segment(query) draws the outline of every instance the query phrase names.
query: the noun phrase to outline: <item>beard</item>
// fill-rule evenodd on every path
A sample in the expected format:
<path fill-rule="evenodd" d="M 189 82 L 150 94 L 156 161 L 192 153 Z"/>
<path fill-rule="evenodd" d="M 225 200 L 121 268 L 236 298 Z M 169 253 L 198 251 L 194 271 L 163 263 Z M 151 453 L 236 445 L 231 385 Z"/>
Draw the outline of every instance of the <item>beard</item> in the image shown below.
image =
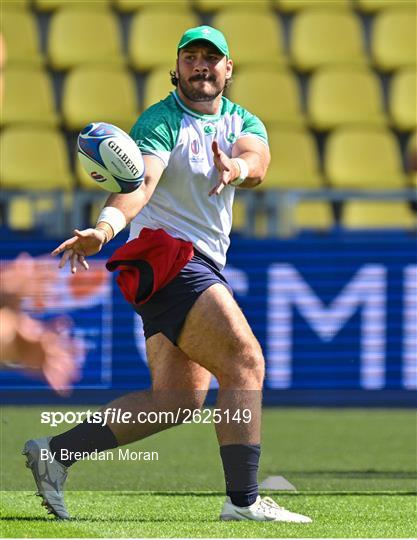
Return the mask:
<path fill-rule="evenodd" d="M 194 102 L 207 102 L 213 100 L 225 90 L 225 81 L 222 83 L 218 81 L 214 75 L 206 75 L 202 74 L 193 76 L 187 82 L 178 71 L 178 84 L 186 98 Z M 192 84 L 199 81 L 206 81 L 204 88 L 199 85 Z"/>

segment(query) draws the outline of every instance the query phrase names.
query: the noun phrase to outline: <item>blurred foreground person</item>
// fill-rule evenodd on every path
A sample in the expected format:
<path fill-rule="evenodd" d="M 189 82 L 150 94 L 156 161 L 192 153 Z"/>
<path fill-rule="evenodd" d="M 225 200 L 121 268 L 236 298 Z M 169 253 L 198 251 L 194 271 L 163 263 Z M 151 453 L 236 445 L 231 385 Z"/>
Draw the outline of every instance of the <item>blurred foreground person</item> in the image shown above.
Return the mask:
<path fill-rule="evenodd" d="M 42 295 L 42 284 L 44 277 L 39 277 L 35 270 L 34 259 L 26 254 L 22 254 L 14 261 L 8 264 L 2 264 L 0 275 L 0 363 L 12 367 L 23 367 L 29 373 L 41 373 L 52 388 L 62 395 L 68 394 L 71 384 L 76 380 L 78 372 L 75 359 L 81 355 L 81 345 L 67 336 L 69 322 L 63 319 L 50 323 L 45 323 L 37 320 L 22 311 L 22 304 L 25 298 Z"/>

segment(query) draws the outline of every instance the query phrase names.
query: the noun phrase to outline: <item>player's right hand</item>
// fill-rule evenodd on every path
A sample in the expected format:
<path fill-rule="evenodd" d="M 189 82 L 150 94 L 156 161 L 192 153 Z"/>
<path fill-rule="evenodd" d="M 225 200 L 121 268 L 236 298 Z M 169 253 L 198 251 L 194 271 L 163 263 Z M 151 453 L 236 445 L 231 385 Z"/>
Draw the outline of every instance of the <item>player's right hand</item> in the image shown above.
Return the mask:
<path fill-rule="evenodd" d="M 79 265 L 88 271 L 89 266 L 85 258 L 86 256 L 90 256 L 98 253 L 106 242 L 106 233 L 100 229 L 89 228 L 81 231 L 76 229 L 75 228 L 73 237 L 65 241 L 56 248 L 51 254 L 53 257 L 63 253 L 62 257 L 59 264 L 59 268 L 63 268 L 68 260 L 70 265 L 71 271 L 74 275 L 77 271 L 77 266 Z"/>

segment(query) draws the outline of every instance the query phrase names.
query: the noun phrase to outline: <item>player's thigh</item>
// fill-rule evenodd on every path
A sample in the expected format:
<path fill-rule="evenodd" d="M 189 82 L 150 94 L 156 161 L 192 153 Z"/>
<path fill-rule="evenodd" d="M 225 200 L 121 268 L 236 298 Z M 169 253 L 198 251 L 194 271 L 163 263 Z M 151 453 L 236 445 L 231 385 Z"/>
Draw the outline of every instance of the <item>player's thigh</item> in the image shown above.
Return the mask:
<path fill-rule="evenodd" d="M 256 378 L 257 383 L 262 384 L 264 364 L 261 348 L 244 315 L 229 291 L 222 284 L 214 284 L 202 293 L 194 304 L 187 317 L 178 341 L 178 345 L 182 351 L 214 374 L 218 378 L 239 372 L 246 371 Z"/>
<path fill-rule="evenodd" d="M 202 406 L 210 384 L 211 374 L 208 370 L 190 359 L 182 350 L 172 344 L 162 333 L 158 333 L 147 339 L 146 344 L 148 363 L 151 373 L 153 391 L 159 395 L 162 400 L 166 401 L 181 402 L 185 406 L 196 408 Z"/>

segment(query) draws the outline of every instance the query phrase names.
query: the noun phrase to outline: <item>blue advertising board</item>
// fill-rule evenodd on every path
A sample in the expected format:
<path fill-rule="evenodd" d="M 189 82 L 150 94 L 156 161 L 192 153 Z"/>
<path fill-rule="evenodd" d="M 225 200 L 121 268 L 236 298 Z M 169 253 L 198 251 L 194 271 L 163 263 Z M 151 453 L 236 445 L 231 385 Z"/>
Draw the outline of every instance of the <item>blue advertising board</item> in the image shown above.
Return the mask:
<path fill-rule="evenodd" d="M 324 235 L 307 233 L 285 240 L 274 239 L 258 240 L 233 237 L 225 272 L 238 301 L 263 348 L 266 360 L 265 399 L 272 401 L 280 393 L 290 390 L 295 392 L 358 391 L 370 393 L 395 391 L 397 396 L 413 394 L 417 388 L 417 248 L 416 237 L 405 232 L 369 233 L 336 232 Z M 92 260 L 90 271 L 71 275 L 68 270 L 57 270 L 57 261 L 44 255 L 56 246 L 57 242 L 27 238 L 19 241 L 11 238 L 3 241 L 3 259 L 12 259 L 22 250 L 39 257 L 39 271 L 48 276 L 46 289 L 41 306 L 26 305 L 31 312 L 37 306 L 37 317 L 48 318 L 66 315 L 73 320 L 73 333 L 84 342 L 87 353 L 84 359 L 80 359 L 82 376 L 75 389 L 128 390 L 149 387 L 149 382 L 141 320 L 124 300 L 115 283 L 114 276 L 105 270 L 104 261 L 123 239 L 116 242 Z M 0 390 L 7 393 L 44 387 L 42 383 L 15 370 L 2 370 L 0 374 Z"/>

